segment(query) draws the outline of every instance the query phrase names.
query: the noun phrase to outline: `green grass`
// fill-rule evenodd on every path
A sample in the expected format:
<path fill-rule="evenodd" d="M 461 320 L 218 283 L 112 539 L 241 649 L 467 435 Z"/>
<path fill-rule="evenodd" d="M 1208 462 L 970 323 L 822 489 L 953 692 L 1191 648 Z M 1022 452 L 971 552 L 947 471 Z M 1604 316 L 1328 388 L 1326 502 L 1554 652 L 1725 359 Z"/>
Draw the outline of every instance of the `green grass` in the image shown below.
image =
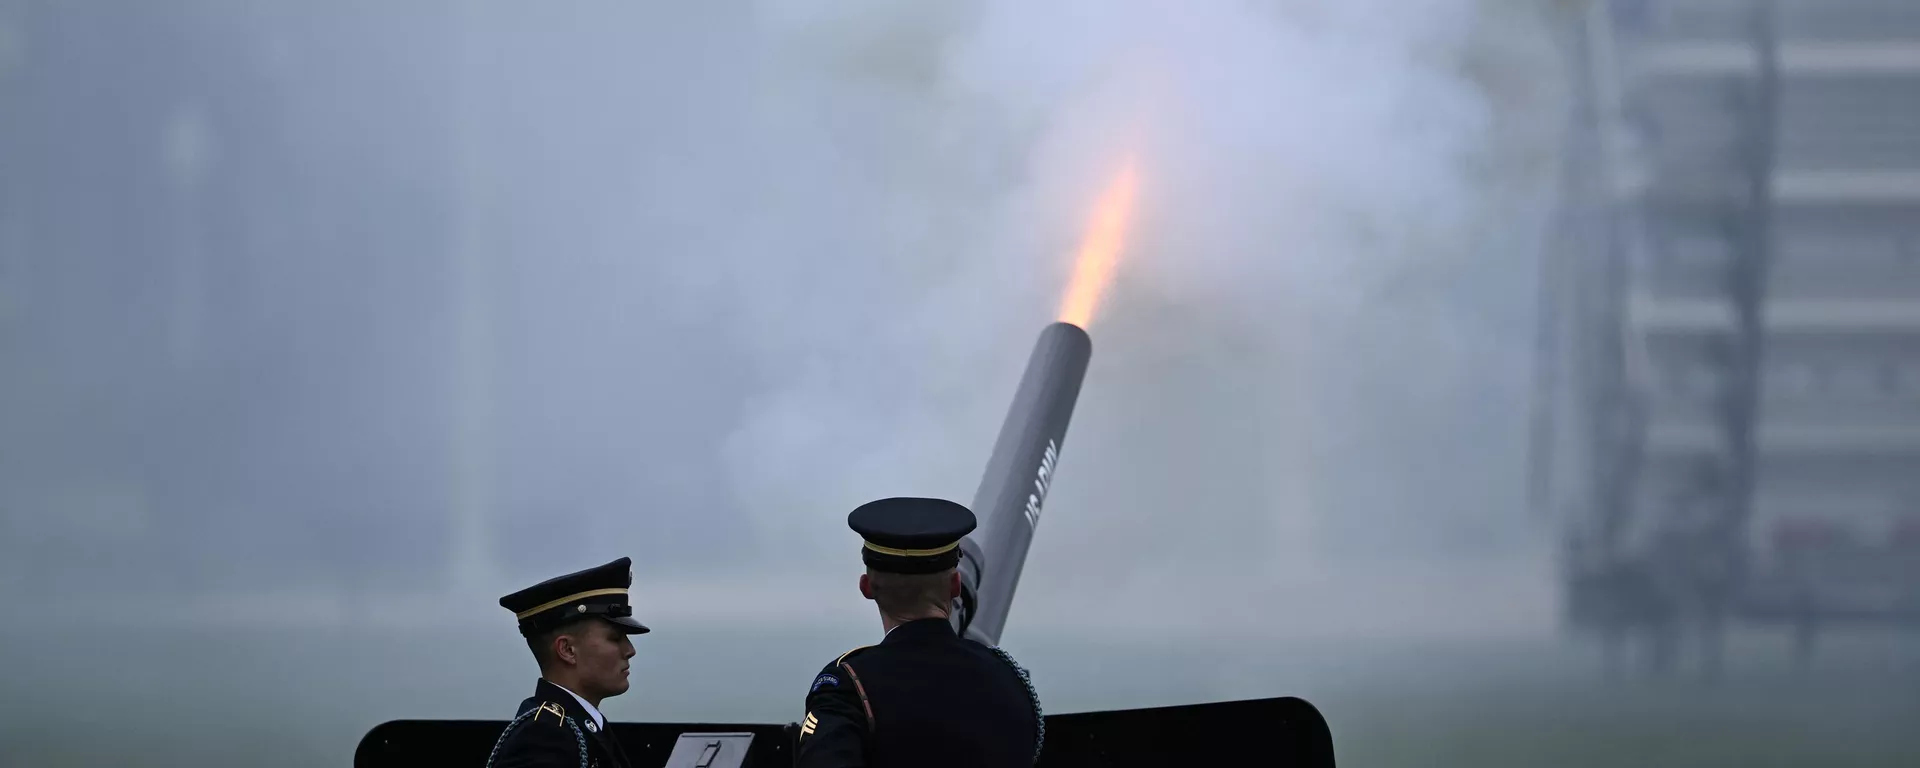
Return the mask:
<path fill-rule="evenodd" d="M 1589 655 L 1554 644 L 1357 642 L 1281 648 L 1202 648 L 1137 639 L 1031 639 L 1014 653 L 1031 668 L 1051 712 L 1293 694 L 1315 702 L 1332 724 L 1341 765 L 1375 768 L 1461 766 L 1920 766 L 1920 648 L 1907 636 L 1836 645 L 1811 673 L 1795 675 L 1774 643 L 1737 650 L 1724 683 L 1711 688 L 1683 681 L 1599 681 Z M 130 765 L 346 766 L 367 727 L 397 717 L 504 718 L 532 683 L 518 638 L 429 631 L 416 635 L 272 632 L 238 634 L 75 633 L 52 640 L 0 630 L 7 663 L 0 669 L 0 766 Z M 606 707 L 616 720 L 788 722 L 821 655 L 839 647 L 844 638 L 796 630 L 774 635 L 662 633 L 635 662 L 635 690 Z"/>
<path fill-rule="evenodd" d="M 1328 703 L 1323 709 L 1333 724 L 1342 764 L 1370 766 L 1562 766 L 1569 768 L 1612 766 L 1920 766 L 1920 708 L 1912 700 L 1860 691 L 1811 691 L 1734 685 L 1725 690 L 1705 692 L 1673 686 L 1632 690 L 1504 687 L 1443 697 L 1420 696 L 1396 703 L 1377 701 Z"/>

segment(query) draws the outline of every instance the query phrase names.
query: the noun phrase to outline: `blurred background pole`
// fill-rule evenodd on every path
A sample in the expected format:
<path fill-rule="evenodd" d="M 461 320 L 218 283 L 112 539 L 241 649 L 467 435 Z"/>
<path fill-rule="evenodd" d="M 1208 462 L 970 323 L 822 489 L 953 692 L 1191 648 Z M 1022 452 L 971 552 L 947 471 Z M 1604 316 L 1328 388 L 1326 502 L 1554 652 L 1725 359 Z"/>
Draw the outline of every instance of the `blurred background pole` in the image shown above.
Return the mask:
<path fill-rule="evenodd" d="M 0 355 L 9 355 L 12 332 L 25 325 L 29 291 L 26 258 L 29 218 L 22 212 L 27 191 L 23 173 L 0 173 Z M 24 55 L 25 23 L 15 2 L 0 0 L 0 114 L 9 113 L 21 100 L 17 73 Z M 0 597 L 24 584 L 31 567 L 28 549 L 10 519 L 0 514 Z M 12 157 L 27 145 L 19 136 L 20 126 L 0 121 L 0 156 Z M 0 412 L 6 412 L 22 401 L 18 383 L 6 376 L 0 376 Z M 0 492 L 0 505 L 8 496 Z"/>
<path fill-rule="evenodd" d="M 453 6 L 454 61 L 451 136 L 454 211 L 448 265 L 453 323 L 448 432 L 450 462 L 448 575 L 454 588 L 489 583 L 494 566 L 489 530 L 494 500 L 494 339 L 492 331 L 493 251 L 498 240 L 491 226 L 498 215 L 493 172 L 486 163 L 483 129 L 488 124 L 489 96 L 480 68 L 487 51 L 481 12 L 468 6 Z"/>

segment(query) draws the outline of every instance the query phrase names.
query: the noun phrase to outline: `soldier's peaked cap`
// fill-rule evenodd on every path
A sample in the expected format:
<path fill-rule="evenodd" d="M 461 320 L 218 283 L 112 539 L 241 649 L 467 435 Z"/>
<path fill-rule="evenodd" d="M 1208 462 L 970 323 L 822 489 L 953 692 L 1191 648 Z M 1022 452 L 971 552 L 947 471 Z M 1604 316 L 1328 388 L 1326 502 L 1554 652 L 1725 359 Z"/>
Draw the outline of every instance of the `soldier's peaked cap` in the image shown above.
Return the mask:
<path fill-rule="evenodd" d="M 631 559 L 623 557 L 612 562 L 550 579 L 500 598 L 499 605 L 515 614 L 521 634 L 530 637 L 580 619 L 591 618 L 605 619 L 628 634 L 645 634 L 649 628 L 633 619 L 628 593 L 632 582 Z"/>
<path fill-rule="evenodd" d="M 942 499 L 897 497 L 873 501 L 858 507 L 849 514 L 848 525 L 864 539 L 862 553 L 864 562 L 875 570 L 908 574 L 932 573 L 955 567 L 960 557 L 959 542 L 977 526 L 974 514 L 963 505 Z"/>

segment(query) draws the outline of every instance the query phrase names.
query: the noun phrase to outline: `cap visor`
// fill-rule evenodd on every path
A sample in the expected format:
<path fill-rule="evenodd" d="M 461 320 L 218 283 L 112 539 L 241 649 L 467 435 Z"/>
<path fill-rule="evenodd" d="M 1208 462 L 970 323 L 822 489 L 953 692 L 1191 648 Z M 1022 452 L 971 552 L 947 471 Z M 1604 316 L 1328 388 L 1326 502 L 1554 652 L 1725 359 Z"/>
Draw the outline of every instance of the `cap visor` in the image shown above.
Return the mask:
<path fill-rule="evenodd" d="M 651 631 L 649 628 L 631 617 L 607 617 L 607 620 L 623 630 L 627 634 L 631 635 L 638 634 L 645 634 Z"/>

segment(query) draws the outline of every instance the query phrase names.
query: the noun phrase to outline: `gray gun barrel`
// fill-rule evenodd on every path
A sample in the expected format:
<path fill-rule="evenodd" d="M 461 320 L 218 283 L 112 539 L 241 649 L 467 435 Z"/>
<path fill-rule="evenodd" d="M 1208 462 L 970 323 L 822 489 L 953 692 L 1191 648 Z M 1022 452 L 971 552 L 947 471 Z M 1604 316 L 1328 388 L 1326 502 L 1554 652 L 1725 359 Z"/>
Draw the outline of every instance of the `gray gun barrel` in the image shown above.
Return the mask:
<path fill-rule="evenodd" d="M 1084 330 L 1074 325 L 1056 321 L 1041 332 L 1001 430 L 972 505 L 980 526 L 962 542 L 961 572 L 964 593 L 952 617 L 956 627 L 971 638 L 990 646 L 998 644 L 1044 502 L 1054 477 L 1070 419 L 1090 358 L 1092 341 Z"/>

